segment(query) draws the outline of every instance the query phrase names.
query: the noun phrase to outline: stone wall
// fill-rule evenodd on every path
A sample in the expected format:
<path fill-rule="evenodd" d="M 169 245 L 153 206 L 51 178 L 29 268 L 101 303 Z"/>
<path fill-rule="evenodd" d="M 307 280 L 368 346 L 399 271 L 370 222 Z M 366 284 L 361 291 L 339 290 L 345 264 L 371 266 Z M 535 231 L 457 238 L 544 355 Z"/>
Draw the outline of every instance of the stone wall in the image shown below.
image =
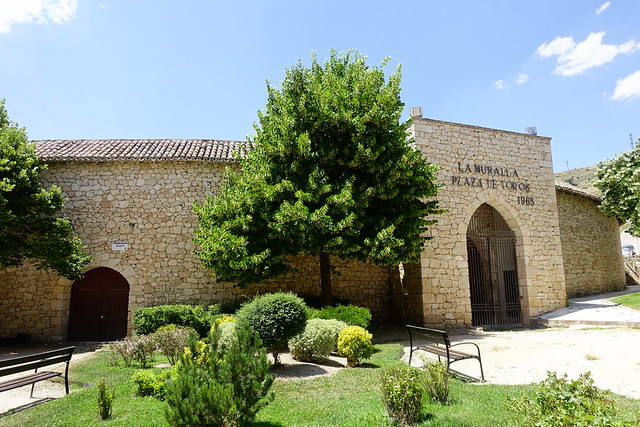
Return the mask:
<path fill-rule="evenodd" d="M 437 177 L 442 186 L 438 199 L 446 213 L 437 216 L 438 222 L 426 232 L 433 239 L 427 242 L 420 262 L 393 269 L 331 259 L 338 273 L 333 275 L 334 296 L 371 309 L 377 322 L 409 323 L 439 326 L 467 326 L 473 324 L 466 235 L 473 214 L 485 203 L 495 209 L 515 236 L 515 262 L 523 325 L 529 325 L 532 317 L 563 307 L 567 296 L 613 289 L 620 284 L 620 244 L 613 234 L 614 223 L 597 216 L 592 202 L 560 195 L 560 218 L 553 176 L 549 138 L 419 118 L 409 128 L 419 148 L 430 161 L 441 166 Z M 43 179 L 45 185 L 58 184 L 68 199 L 65 210 L 94 261 L 86 268 L 109 267 L 123 275 L 130 285 L 129 312 L 137 307 L 179 303 L 208 304 L 238 300 L 269 291 L 293 291 L 303 296 L 318 296 L 320 291 L 319 264 L 315 257 L 295 257 L 297 272 L 243 289 L 215 281 L 194 254 L 193 232 L 199 226 L 191 205 L 219 189 L 225 164 L 212 162 L 166 161 L 53 162 Z M 0 272 L 0 337 L 27 333 L 39 339 L 66 339 L 72 281 L 26 266 Z M 581 229 L 575 232 L 565 230 L 573 224 Z"/>
<path fill-rule="evenodd" d="M 422 257 L 421 267 L 422 286 L 420 295 L 410 295 L 408 299 L 422 305 L 422 317 L 414 320 L 429 325 L 463 326 L 472 324 L 466 233 L 472 215 L 484 202 L 496 209 L 516 235 L 517 274 L 520 292 L 523 324 L 528 325 L 532 317 L 560 308 L 565 302 L 564 273 L 549 138 L 535 136 L 421 118 L 415 118 L 410 130 L 417 146 L 430 161 L 440 166 L 438 178 L 442 186 L 438 199 L 446 213 L 438 216 L 438 223 L 427 232 L 433 239 L 426 247 Z"/>
<path fill-rule="evenodd" d="M 592 197 L 578 194 L 559 188 L 557 192 L 558 209 L 562 244 L 566 287 L 568 297 L 574 297 L 621 290 L 625 287 L 625 277 L 619 231 L 619 224 L 617 219 L 607 217 L 598 207 L 599 201 Z"/>
<path fill-rule="evenodd" d="M 201 265 L 194 253 L 193 233 L 198 224 L 192 208 L 193 202 L 202 201 L 207 193 L 215 192 L 223 178 L 224 164 L 208 162 L 74 162 L 52 163 L 43 179 L 45 186 L 57 184 L 68 199 L 63 213 L 71 218 L 77 233 L 87 247 L 86 252 L 94 258 L 86 270 L 97 267 L 109 267 L 121 273 L 130 284 L 129 313 L 137 307 L 167 304 L 208 304 L 231 301 L 264 292 L 278 290 L 291 290 L 303 295 L 318 295 L 320 287 L 317 262 L 309 258 L 296 259 L 299 271 L 284 278 L 241 289 L 225 283 L 217 283 Z M 38 271 L 29 266 L 0 271 L 0 337 L 27 333 L 38 339 L 65 340 L 67 330 L 72 282 L 51 273 Z M 357 262 L 349 263 L 333 260 L 341 275 L 334 276 L 334 295 L 371 308 L 377 318 L 383 318 L 390 299 L 389 270 Z M 114 242 L 126 242 L 128 250 L 114 250 Z"/>

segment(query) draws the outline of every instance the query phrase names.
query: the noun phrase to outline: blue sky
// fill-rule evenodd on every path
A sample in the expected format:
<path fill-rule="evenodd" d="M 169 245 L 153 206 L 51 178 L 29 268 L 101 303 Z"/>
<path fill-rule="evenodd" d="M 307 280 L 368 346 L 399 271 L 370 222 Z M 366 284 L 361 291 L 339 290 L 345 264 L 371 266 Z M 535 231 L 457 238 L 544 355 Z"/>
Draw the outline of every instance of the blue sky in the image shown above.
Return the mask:
<path fill-rule="evenodd" d="M 307 65 L 313 51 L 323 61 L 332 49 L 343 51 L 357 49 L 375 66 L 389 55 L 388 75 L 402 63 L 402 99 L 406 105 L 405 118 L 411 106 L 423 106 L 424 117 L 519 132 L 536 125 L 539 135 L 551 137 L 555 171 L 597 164 L 631 148 L 630 133 L 636 141 L 640 135 L 640 0 L 500 0 L 436 1 L 326 0 L 322 1 L 88 0 L 0 0 L 0 98 L 4 97 L 11 119 L 26 127 L 31 139 L 125 138 L 187 138 L 246 139 L 266 102 L 266 80 L 278 87 L 286 70 L 300 60 Z"/>

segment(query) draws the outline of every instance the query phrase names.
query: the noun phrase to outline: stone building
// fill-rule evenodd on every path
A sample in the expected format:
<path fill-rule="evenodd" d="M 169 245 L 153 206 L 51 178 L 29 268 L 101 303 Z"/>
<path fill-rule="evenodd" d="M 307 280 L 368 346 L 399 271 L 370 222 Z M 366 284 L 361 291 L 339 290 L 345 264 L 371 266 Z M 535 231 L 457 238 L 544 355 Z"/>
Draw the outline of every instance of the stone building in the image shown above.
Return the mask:
<path fill-rule="evenodd" d="M 620 290 L 625 287 L 625 273 L 624 264 L 621 260 L 621 243 L 619 235 L 620 222 L 615 218 L 607 217 L 598 207 L 601 200 L 599 196 L 589 193 L 569 184 L 561 182 L 555 182 L 556 188 L 565 277 L 566 292 L 568 297 L 576 297 Z"/>
<path fill-rule="evenodd" d="M 438 216 L 438 223 L 429 230 L 433 238 L 426 246 L 420 262 L 389 269 L 358 262 L 332 261 L 340 274 L 333 277 L 334 296 L 371 308 L 377 322 L 412 323 L 446 327 L 471 326 L 528 326 L 534 317 L 565 305 L 566 296 L 618 289 L 625 284 L 619 240 L 614 221 L 600 214 L 592 196 L 554 186 L 549 138 L 438 121 L 416 117 L 410 129 L 416 145 L 430 161 L 441 166 L 439 178 L 443 186 L 438 198 L 446 213 Z M 266 291 L 290 290 L 305 296 L 319 295 L 319 266 L 313 257 L 296 257 L 297 272 L 243 289 L 215 281 L 194 254 L 193 232 L 198 222 L 191 206 L 219 187 L 226 167 L 237 167 L 233 154 L 243 142 L 210 140 L 36 140 L 38 156 L 50 165 L 43 179 L 45 186 L 57 184 L 68 200 L 64 209 L 93 259 L 83 279 L 75 282 L 28 266 L 0 271 L 0 338 L 26 332 L 37 339 L 67 340 L 107 340 L 119 338 L 131 331 L 131 311 L 137 307 L 176 303 L 205 304 L 233 301 Z M 583 264 L 576 255 L 590 253 Z M 595 264 L 594 260 L 607 254 L 605 262 Z M 586 245 L 598 235 L 597 245 Z M 585 222 L 579 233 L 572 228 Z"/>

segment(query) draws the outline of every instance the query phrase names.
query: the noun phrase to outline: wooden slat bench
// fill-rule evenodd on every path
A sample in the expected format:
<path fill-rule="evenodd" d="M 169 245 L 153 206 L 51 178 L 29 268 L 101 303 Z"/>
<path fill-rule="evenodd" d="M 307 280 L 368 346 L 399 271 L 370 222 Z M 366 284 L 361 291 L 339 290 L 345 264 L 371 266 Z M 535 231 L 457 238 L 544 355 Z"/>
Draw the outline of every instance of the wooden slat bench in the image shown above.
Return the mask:
<path fill-rule="evenodd" d="M 439 330 L 407 325 L 410 343 L 410 347 L 409 366 L 411 362 L 413 351 L 421 350 L 438 356 L 439 362 L 443 357 L 447 362 L 447 370 L 462 376 L 473 380 L 477 380 L 477 378 L 450 369 L 450 365 L 455 362 L 468 359 L 477 359 L 480 365 L 481 378 L 484 382 L 484 376 L 479 347 L 475 343 L 469 342 L 464 342 L 451 344 L 447 332 Z M 476 347 L 477 354 L 468 353 L 452 348 L 460 345 L 472 345 Z M 422 342 L 426 342 L 426 344 L 417 344 L 418 339 Z"/>
<path fill-rule="evenodd" d="M 63 348 L 0 360 L 0 378 L 3 377 L 33 370 L 34 372 L 6 380 L 0 383 L 0 392 L 10 390 L 27 385 L 32 385 L 30 397 L 33 397 L 35 383 L 41 381 L 55 377 L 64 375 L 66 394 L 69 394 L 68 369 L 72 354 L 76 348 L 73 346 Z M 38 368 L 54 365 L 60 363 L 66 363 L 64 374 L 56 371 L 42 371 L 38 372 Z"/>

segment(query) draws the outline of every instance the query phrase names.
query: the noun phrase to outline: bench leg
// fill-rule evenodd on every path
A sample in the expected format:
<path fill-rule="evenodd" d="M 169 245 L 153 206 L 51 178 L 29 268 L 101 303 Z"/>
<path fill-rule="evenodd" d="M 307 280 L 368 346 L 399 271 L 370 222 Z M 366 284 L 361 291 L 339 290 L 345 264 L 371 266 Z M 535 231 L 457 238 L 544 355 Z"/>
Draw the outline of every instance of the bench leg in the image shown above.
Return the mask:
<path fill-rule="evenodd" d="M 482 381 L 485 382 L 484 376 L 482 363 L 480 358 L 478 358 L 479 364 L 480 364 L 481 376 Z"/>
<path fill-rule="evenodd" d="M 30 396 L 30 398 L 33 398 L 33 394 L 35 385 L 35 383 L 32 383 L 31 391 Z"/>

